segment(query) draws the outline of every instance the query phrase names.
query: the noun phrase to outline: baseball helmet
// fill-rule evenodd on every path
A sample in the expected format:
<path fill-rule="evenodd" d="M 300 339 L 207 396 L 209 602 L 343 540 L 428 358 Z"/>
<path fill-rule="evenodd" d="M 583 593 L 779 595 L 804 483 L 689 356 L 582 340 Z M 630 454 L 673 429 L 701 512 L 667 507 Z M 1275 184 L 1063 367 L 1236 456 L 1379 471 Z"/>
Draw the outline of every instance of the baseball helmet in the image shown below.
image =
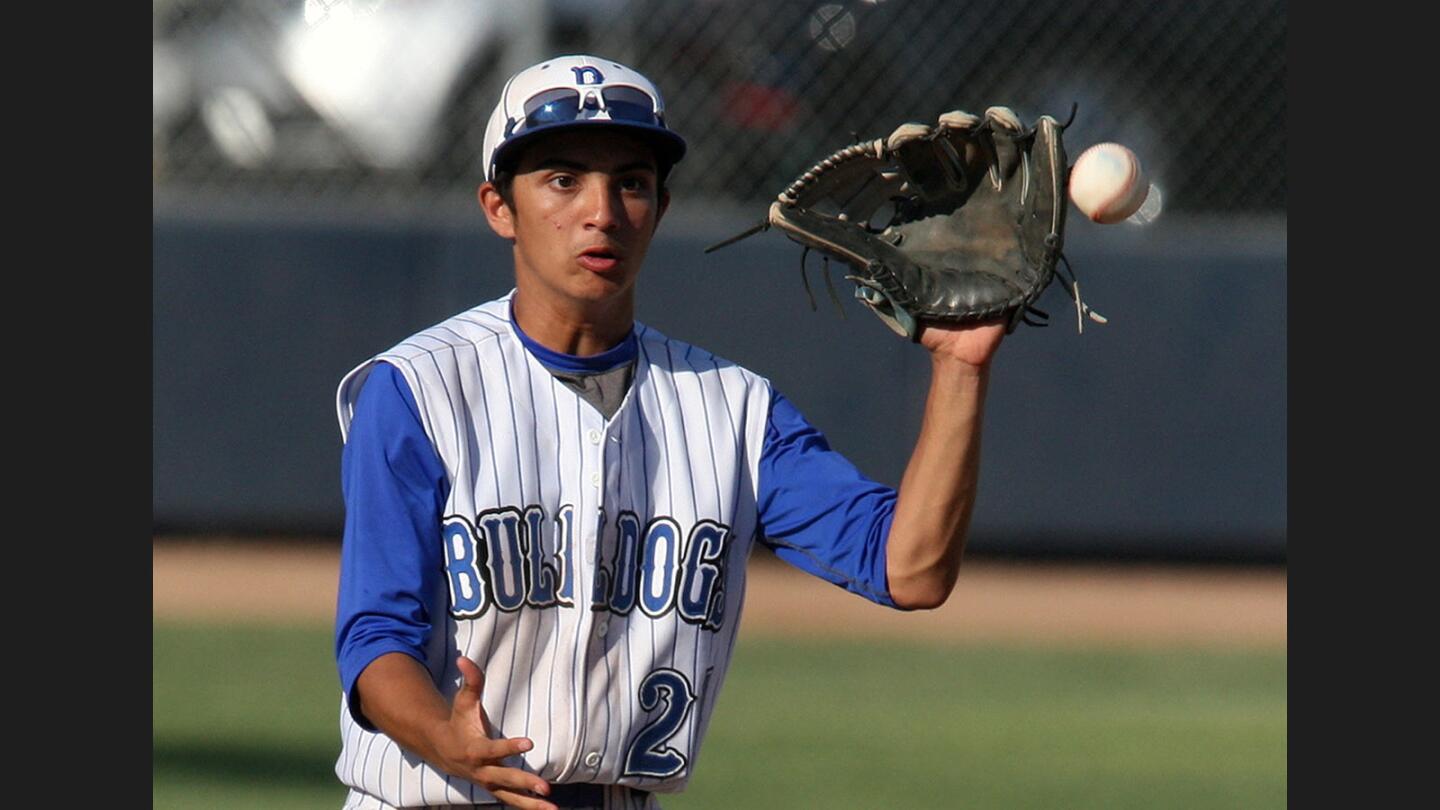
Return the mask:
<path fill-rule="evenodd" d="M 580 126 L 619 128 L 645 136 L 656 147 L 662 173 L 684 156 L 686 141 L 666 126 L 664 101 L 655 85 L 639 72 L 613 61 L 590 55 L 557 56 L 518 72 L 506 82 L 488 122 L 483 143 L 486 180 L 494 180 L 498 167 L 517 154 L 520 146 L 537 135 Z"/>

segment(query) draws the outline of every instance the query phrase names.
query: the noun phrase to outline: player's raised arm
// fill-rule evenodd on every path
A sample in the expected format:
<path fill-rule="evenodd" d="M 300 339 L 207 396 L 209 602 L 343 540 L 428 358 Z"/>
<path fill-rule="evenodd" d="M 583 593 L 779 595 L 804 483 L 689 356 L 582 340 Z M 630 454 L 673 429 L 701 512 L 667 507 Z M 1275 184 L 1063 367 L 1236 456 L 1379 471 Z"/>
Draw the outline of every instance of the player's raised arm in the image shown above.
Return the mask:
<path fill-rule="evenodd" d="M 920 342 L 931 352 L 932 374 L 920 433 L 902 479 L 886 549 L 887 574 L 891 596 L 898 607 L 915 609 L 939 607 L 948 598 L 957 579 L 974 504 L 979 473 L 981 425 L 991 362 L 1005 331 L 1004 324 L 963 327 L 929 326 L 920 333 Z"/>
<path fill-rule="evenodd" d="M 886 589 L 895 606 L 906 608 L 933 608 L 945 602 L 956 580 L 974 503 L 979 466 L 980 425 L 991 358 L 1004 334 L 1022 323 L 1039 323 L 1049 316 L 1032 305 L 1057 278 L 1075 303 L 1077 327 L 1106 320 L 1083 303 L 1073 271 L 1065 262 L 1066 278 L 1056 271 L 1063 257 L 1068 169 L 1062 134 L 1076 111 L 1064 122 L 1044 114 L 1028 125 L 1008 106 L 989 106 L 981 115 L 956 109 L 939 115 L 934 124 L 903 122 L 887 136 L 845 146 L 820 159 L 775 197 L 765 220 L 736 239 L 773 226 L 798 243 L 850 266 L 845 277 L 857 283 L 856 294 L 894 333 L 922 344 L 932 353 L 932 375 L 921 432 L 901 483 L 884 546 Z M 1112 197 L 1138 181 L 1136 172 L 1093 175 L 1097 196 Z M 863 546 L 865 556 L 874 563 L 873 535 Z M 887 516 L 877 509 L 872 525 L 882 525 Z M 1135 202 L 1125 195 L 1121 212 Z"/>

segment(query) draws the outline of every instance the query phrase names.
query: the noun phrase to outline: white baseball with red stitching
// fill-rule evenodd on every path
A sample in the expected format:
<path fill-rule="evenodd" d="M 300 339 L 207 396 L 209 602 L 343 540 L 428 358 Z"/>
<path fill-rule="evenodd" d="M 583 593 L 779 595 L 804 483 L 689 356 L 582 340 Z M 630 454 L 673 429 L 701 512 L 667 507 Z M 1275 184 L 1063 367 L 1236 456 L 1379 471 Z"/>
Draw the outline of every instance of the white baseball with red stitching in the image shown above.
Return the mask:
<path fill-rule="evenodd" d="M 1118 223 L 1133 215 L 1144 202 L 1148 194 L 1149 185 L 1138 158 L 1132 150 L 1118 143 L 1109 142 L 1094 145 L 1081 154 L 1071 169 L 1069 184 L 1069 194 L 1076 207 L 1092 221 L 1103 224 Z"/>

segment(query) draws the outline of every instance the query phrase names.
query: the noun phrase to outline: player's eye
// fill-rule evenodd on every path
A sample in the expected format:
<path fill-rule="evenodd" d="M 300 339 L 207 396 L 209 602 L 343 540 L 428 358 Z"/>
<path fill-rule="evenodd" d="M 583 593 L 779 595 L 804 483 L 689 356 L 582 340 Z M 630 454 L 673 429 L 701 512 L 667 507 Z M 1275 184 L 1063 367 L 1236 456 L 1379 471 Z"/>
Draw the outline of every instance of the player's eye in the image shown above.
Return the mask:
<path fill-rule="evenodd" d="M 564 174 L 557 174 L 550 179 L 550 184 L 561 189 L 568 189 L 573 188 L 577 183 L 575 176 Z"/>
<path fill-rule="evenodd" d="M 629 176 L 621 179 L 619 183 L 621 190 L 628 192 L 642 192 L 647 191 L 650 187 L 650 183 L 648 177 L 640 176 Z"/>

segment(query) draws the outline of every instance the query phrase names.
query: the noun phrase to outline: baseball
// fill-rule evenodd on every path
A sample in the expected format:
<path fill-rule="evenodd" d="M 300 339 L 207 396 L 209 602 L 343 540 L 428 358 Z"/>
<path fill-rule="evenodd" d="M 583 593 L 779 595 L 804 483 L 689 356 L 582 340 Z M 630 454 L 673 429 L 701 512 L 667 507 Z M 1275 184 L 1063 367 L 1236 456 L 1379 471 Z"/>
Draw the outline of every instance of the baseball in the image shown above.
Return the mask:
<path fill-rule="evenodd" d="M 1138 159 L 1132 150 L 1118 143 L 1108 142 L 1094 145 L 1083 152 L 1071 168 L 1069 183 L 1069 194 L 1076 207 L 1092 221 L 1103 224 L 1119 223 L 1134 214 L 1146 200 L 1149 185 Z"/>

